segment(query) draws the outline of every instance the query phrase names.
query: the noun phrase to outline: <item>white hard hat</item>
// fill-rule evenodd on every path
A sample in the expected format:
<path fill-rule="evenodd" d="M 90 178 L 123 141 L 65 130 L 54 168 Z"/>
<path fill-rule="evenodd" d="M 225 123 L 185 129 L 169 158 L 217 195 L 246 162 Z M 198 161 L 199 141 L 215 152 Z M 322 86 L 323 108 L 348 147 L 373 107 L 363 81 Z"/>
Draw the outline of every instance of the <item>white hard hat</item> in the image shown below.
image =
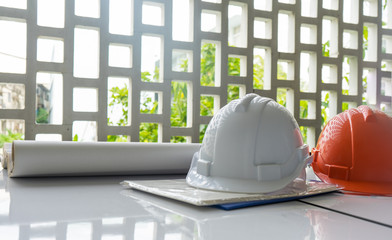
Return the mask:
<path fill-rule="evenodd" d="M 307 164 L 311 162 L 313 157 L 309 155 L 309 147 L 303 143 L 300 131 L 296 121 L 288 110 L 271 99 L 253 94 L 249 94 L 242 98 L 231 102 L 220 110 L 212 119 L 207 128 L 200 151 L 194 154 L 191 166 L 186 179 L 187 183 L 194 187 L 219 191 L 251 193 L 264 193 L 278 191 L 289 184 L 303 172 Z"/>

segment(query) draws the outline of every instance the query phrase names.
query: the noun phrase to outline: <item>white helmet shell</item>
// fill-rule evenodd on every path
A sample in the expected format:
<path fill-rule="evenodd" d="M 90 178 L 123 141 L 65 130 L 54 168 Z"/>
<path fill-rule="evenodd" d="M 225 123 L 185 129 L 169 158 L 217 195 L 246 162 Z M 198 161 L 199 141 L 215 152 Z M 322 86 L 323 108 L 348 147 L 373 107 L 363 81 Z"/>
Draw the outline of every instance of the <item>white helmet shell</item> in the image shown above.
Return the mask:
<path fill-rule="evenodd" d="M 309 155 L 309 147 L 303 143 L 300 131 L 296 121 L 288 110 L 271 99 L 248 93 L 244 98 L 235 100 L 222 108 L 212 119 L 207 128 L 200 151 L 195 153 L 186 180 L 188 184 L 194 187 L 219 191 L 250 193 L 264 193 L 277 191 L 284 188 L 302 173 L 307 164 L 311 162 L 313 157 Z"/>

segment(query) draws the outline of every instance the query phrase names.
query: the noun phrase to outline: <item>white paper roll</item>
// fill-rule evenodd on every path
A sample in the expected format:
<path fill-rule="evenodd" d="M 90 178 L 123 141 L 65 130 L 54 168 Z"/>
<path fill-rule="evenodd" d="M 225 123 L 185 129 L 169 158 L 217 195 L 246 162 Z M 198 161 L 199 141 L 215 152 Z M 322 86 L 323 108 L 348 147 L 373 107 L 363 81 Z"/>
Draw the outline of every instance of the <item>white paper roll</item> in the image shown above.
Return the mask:
<path fill-rule="evenodd" d="M 167 174 L 184 174 L 188 172 L 193 154 L 200 149 L 200 144 L 183 144 L 161 143 L 123 143 L 101 142 L 51 142 L 29 141 L 14 141 L 12 147 L 12 157 L 8 162 L 8 176 L 13 177 L 54 176 L 114 175 Z"/>
<path fill-rule="evenodd" d="M 8 160 L 12 154 L 12 143 L 4 143 L 3 148 L 3 152 L 1 158 L 1 163 L 3 168 L 6 169 L 7 169 L 7 166 Z"/>

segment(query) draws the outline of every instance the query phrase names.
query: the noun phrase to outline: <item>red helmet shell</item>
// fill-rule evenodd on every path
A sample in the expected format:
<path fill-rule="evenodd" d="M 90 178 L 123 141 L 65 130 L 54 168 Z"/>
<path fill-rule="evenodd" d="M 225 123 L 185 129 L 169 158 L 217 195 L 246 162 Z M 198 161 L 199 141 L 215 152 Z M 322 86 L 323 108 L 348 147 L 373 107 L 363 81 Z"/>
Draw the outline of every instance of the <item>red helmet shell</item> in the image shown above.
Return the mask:
<path fill-rule="evenodd" d="M 345 190 L 364 194 L 387 195 L 392 195 L 392 118 L 380 111 L 373 110 L 367 106 L 360 106 L 360 107 L 348 110 L 333 117 L 324 128 L 319 138 L 316 148 L 313 149 L 314 159 L 312 166 L 317 176 L 322 180 L 326 182 L 336 184 Z"/>

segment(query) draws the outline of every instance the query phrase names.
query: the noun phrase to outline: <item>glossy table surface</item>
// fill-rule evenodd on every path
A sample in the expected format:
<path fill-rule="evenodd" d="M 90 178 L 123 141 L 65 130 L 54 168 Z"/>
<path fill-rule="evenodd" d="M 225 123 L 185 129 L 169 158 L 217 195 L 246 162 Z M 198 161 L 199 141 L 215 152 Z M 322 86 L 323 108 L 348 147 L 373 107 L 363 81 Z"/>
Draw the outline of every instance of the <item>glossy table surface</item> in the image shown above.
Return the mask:
<path fill-rule="evenodd" d="M 333 193 L 296 201 L 226 211 L 210 207 L 196 207 L 125 188 L 119 184 L 122 180 L 145 179 L 181 178 L 185 176 L 137 176 L 45 178 L 8 178 L 5 170 L 0 170 L 0 239 L 136 239 L 149 240 L 155 239 L 174 240 L 197 239 L 320 239 L 392 239 L 392 198 L 358 196 Z"/>

